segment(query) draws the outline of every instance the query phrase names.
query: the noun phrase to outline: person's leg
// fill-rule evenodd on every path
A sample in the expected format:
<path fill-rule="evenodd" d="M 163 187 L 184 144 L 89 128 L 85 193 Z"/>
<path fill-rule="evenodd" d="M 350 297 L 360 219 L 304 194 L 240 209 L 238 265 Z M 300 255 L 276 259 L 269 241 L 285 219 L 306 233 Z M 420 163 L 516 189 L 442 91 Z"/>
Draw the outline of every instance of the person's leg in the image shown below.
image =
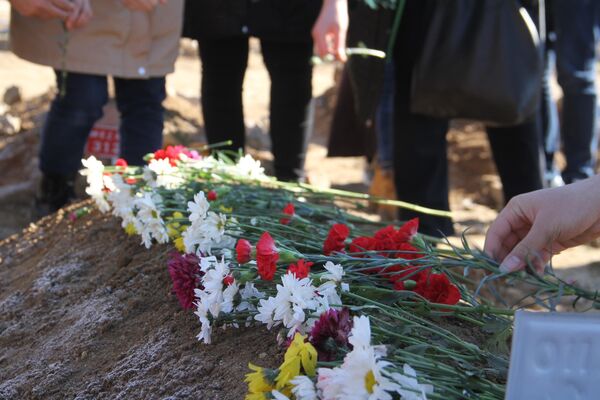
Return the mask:
<path fill-rule="evenodd" d="M 377 161 L 380 168 L 385 171 L 391 171 L 393 168 L 393 153 L 394 119 L 394 96 L 395 92 L 394 87 L 394 64 L 392 60 L 386 63 L 384 75 L 384 85 L 375 117 L 375 129 L 377 137 Z"/>
<path fill-rule="evenodd" d="M 431 11 L 435 5 L 434 1 L 407 1 L 394 52 L 395 78 L 395 88 L 394 155 L 394 178 L 398 200 L 442 210 L 449 210 L 449 186 L 446 147 L 447 120 L 418 115 L 410 113 L 410 97 L 413 66 L 417 58 L 425 36 Z M 420 232 L 435 236 L 449 235 L 454 233 L 451 218 L 436 217 L 407 210 L 399 209 L 399 219 L 405 220 L 415 217 L 420 217 Z"/>
<path fill-rule="evenodd" d="M 165 77 L 145 79 L 130 79 L 114 78 L 117 107 L 121 115 L 120 138 L 121 143 L 120 156 L 132 165 L 144 165 L 143 157 L 148 153 L 156 151 L 162 147 L 162 138 L 164 118 L 164 110 L 162 104 L 166 96 L 165 89 Z"/>
<path fill-rule="evenodd" d="M 503 191 L 506 203 L 516 195 L 543 188 L 543 174 L 545 162 L 541 142 L 541 117 L 537 115 L 532 121 L 510 127 L 488 127 L 487 132 L 496 166 L 503 185 Z"/>
<path fill-rule="evenodd" d="M 106 76 L 101 76 L 73 73 L 69 72 L 64 79 L 62 72 L 56 70 L 57 82 L 57 87 L 64 89 L 53 100 L 41 133 L 41 142 L 39 151 L 40 167 L 42 174 L 42 179 L 39 192 L 36 201 L 36 213 L 39 217 L 55 211 L 63 206 L 75 197 L 74 184 L 77 172 L 81 167 L 81 163 L 87 138 L 94 124 L 102 115 L 102 108 L 108 98 Z"/>
<path fill-rule="evenodd" d="M 244 77 L 247 65 L 248 55 L 248 38 L 244 36 L 230 38 L 216 39 L 203 39 L 199 41 L 199 52 L 202 64 L 202 74 L 201 103 L 208 142 L 212 144 L 232 139 L 232 145 L 220 148 L 237 151 L 240 147 L 244 151 L 245 139 L 245 127 L 243 114 L 242 95 Z"/>
<path fill-rule="evenodd" d="M 102 115 L 102 108 L 108 99 L 106 76 L 89 75 L 69 72 L 66 76 L 67 81 L 63 82 L 62 72 L 56 70 L 57 86 L 65 92 L 57 94 L 53 100 L 42 131 L 40 150 L 40 169 L 44 174 L 57 175 L 64 175 L 75 174 L 81 167 L 81 163 L 87 138 L 94 124 Z"/>
<path fill-rule="evenodd" d="M 544 180 L 545 186 L 552 187 L 560 186 L 564 185 L 560 172 L 557 167 L 554 158 L 560 147 L 560 137 L 558 113 L 556 105 L 551 95 L 550 80 L 555 62 L 555 58 L 554 51 L 547 49 L 545 55 L 545 68 L 542 83 L 541 114 L 541 123 L 543 139 L 543 148 L 545 155 L 545 169 Z"/>
<path fill-rule="evenodd" d="M 278 179 L 292 181 L 302 179 L 307 145 L 307 119 L 308 109 L 312 95 L 312 68 L 311 61 L 313 46 L 311 41 L 292 43 L 261 40 L 261 47 L 264 61 L 271 79 L 270 118 L 270 133 L 274 158 L 274 164 L 275 174 Z"/>
<path fill-rule="evenodd" d="M 595 85 L 595 47 L 597 36 L 597 15 L 599 6 L 597 1 L 583 0 L 555 0 L 553 4 L 554 18 L 556 33 L 556 60 L 558 81 L 564 93 L 563 102 L 561 134 L 567 165 L 563 173 L 563 179 L 568 183 L 594 175 L 597 143 L 597 110 L 596 106 L 597 96 Z"/>

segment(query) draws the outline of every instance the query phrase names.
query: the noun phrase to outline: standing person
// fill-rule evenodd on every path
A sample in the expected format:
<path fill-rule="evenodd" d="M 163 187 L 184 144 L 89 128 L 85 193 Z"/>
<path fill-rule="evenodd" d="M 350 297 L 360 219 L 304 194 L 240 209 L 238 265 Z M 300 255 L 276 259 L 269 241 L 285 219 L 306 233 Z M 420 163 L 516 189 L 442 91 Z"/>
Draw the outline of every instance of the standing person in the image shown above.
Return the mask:
<path fill-rule="evenodd" d="M 594 174 L 598 144 L 597 95 L 595 84 L 596 68 L 596 46 L 600 38 L 600 2 L 593 0 L 552 0 L 550 3 L 551 17 L 555 32 L 555 56 L 558 82 L 564 94 L 560 135 L 566 160 L 566 167 L 562 172 L 562 178 L 566 184 L 589 177 Z M 554 154 L 552 146 L 547 153 L 548 160 L 552 162 Z M 548 140 L 554 141 L 552 135 Z"/>
<path fill-rule="evenodd" d="M 108 99 L 107 75 L 114 76 L 117 107 L 121 115 L 121 157 L 132 165 L 142 165 L 144 155 L 162 147 L 163 111 L 162 103 L 165 97 L 165 75 L 173 71 L 182 24 L 183 0 L 102 0 L 94 3 L 93 17 L 80 29 L 66 31 L 60 20 L 42 21 L 13 12 L 11 19 L 11 45 L 15 54 L 29 61 L 54 68 L 59 92 L 53 100 L 42 132 L 40 151 L 41 187 L 38 199 L 38 213 L 43 215 L 56 210 L 64 205 L 74 197 L 73 185 L 81 160 L 88 135 L 95 122 L 102 116 L 102 109 Z M 57 5 L 60 0 L 51 0 Z M 77 5 L 81 0 L 72 2 Z"/>
<path fill-rule="evenodd" d="M 302 180 L 307 140 L 306 133 L 307 111 L 312 95 L 312 64 L 313 45 L 310 33 L 321 7 L 321 0 L 187 0 L 186 6 L 184 35 L 198 40 L 202 69 L 201 103 L 209 144 L 232 139 L 231 150 L 243 149 L 245 142 L 245 127 L 243 115 L 242 91 L 249 50 L 249 36 L 259 37 L 263 59 L 271 79 L 270 98 L 270 129 L 275 175 L 279 180 Z"/>
<path fill-rule="evenodd" d="M 395 68 L 394 131 L 394 179 L 398 199 L 436 209 L 449 210 L 449 188 L 446 135 L 448 128 L 448 120 L 411 112 L 411 89 L 413 69 L 425 40 L 430 20 L 436 5 L 436 0 L 407 0 L 395 41 L 395 48 L 391 57 Z M 537 117 L 533 117 L 531 121 L 512 127 L 488 129 L 488 133 L 504 188 L 506 202 L 517 194 L 541 188 L 542 184 L 540 133 Z M 312 32 L 319 55 L 332 54 L 341 61 L 345 60 L 344 44 L 348 22 L 347 0 L 325 0 L 322 12 Z M 453 234 L 452 220 L 446 218 L 421 214 L 401 209 L 399 218 L 405 220 L 419 215 L 421 232 L 436 236 Z"/>

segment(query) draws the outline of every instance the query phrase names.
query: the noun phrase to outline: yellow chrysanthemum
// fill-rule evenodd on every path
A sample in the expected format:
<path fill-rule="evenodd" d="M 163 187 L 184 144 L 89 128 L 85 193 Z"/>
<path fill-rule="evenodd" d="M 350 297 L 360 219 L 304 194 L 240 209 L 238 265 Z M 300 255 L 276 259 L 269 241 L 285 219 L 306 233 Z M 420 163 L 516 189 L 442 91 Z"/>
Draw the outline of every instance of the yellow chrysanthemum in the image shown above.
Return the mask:
<path fill-rule="evenodd" d="M 222 205 L 219 207 L 220 211 L 221 211 L 225 213 L 232 213 L 233 209 L 233 207 L 226 207 L 223 205 Z"/>
<path fill-rule="evenodd" d="M 284 355 L 284 361 L 279 369 L 279 373 L 276 379 L 277 385 L 277 389 L 281 389 L 288 385 L 290 380 L 301 374 L 301 367 L 307 376 L 315 376 L 317 360 L 317 351 L 309 342 L 305 342 L 306 336 L 296 333 L 292 342 Z"/>
<path fill-rule="evenodd" d="M 125 231 L 127 235 L 132 236 L 137 234 L 138 233 L 133 223 L 129 223 L 125 228 Z"/>
<path fill-rule="evenodd" d="M 246 374 L 245 382 L 248 384 L 248 388 L 249 392 L 246 396 L 246 400 L 251 400 L 265 398 L 267 397 L 255 397 L 258 395 L 269 393 L 274 389 L 273 385 L 269 381 L 266 374 L 266 370 L 251 363 L 249 363 L 248 366 L 253 372 Z"/>
<path fill-rule="evenodd" d="M 185 245 L 183 239 L 184 238 L 180 236 L 175 239 L 174 240 L 174 244 L 177 250 L 181 253 L 185 253 Z"/>

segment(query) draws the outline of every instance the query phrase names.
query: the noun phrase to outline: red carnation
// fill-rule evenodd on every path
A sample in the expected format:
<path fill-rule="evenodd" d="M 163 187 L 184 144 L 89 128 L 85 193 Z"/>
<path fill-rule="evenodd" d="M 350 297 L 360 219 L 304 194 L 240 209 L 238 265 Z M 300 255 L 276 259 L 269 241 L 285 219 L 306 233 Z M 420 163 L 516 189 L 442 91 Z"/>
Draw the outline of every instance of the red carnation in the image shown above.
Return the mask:
<path fill-rule="evenodd" d="M 209 201 L 213 201 L 217 200 L 218 196 L 216 192 L 214 190 L 210 190 L 207 194 L 207 200 Z"/>
<path fill-rule="evenodd" d="M 396 242 L 410 242 L 417 233 L 419 225 L 419 218 L 415 218 L 408 221 L 402 226 L 398 229 L 395 235 Z"/>
<path fill-rule="evenodd" d="M 281 218 L 280 221 L 281 224 L 286 225 L 290 223 L 291 219 L 295 214 L 295 208 L 293 203 L 288 203 L 283 209 L 282 213 L 290 216 L 290 218 Z"/>
<path fill-rule="evenodd" d="M 130 185 L 133 185 L 137 183 L 137 179 L 133 177 L 129 177 L 125 179 L 125 182 Z"/>
<path fill-rule="evenodd" d="M 352 347 L 347 340 L 353 325 L 348 308 L 343 308 L 340 310 L 330 309 L 322 313 L 319 319 L 315 324 L 310 333 L 310 343 L 314 346 L 318 353 L 318 357 L 319 361 L 332 361 L 337 359 L 341 359 L 346 350 Z"/>
<path fill-rule="evenodd" d="M 460 300 L 461 296 L 457 287 L 451 283 L 446 275 L 442 273 L 438 274 L 431 274 L 421 281 L 419 283 L 415 289 L 415 292 L 419 294 L 431 302 L 440 304 L 455 305 Z"/>
<path fill-rule="evenodd" d="M 120 167 L 124 169 L 128 167 L 128 164 L 126 160 L 122 158 L 118 158 L 115 164 L 116 167 Z"/>
<path fill-rule="evenodd" d="M 244 239 L 239 239 L 237 243 L 235 248 L 236 252 L 237 260 L 239 264 L 243 264 L 249 262 L 251 258 L 252 247 L 249 241 Z"/>
<path fill-rule="evenodd" d="M 417 286 L 418 286 L 427 279 L 428 272 L 421 268 L 417 267 L 405 267 L 405 268 L 394 271 L 388 276 L 389 280 L 394 283 L 394 288 L 397 290 L 416 290 Z M 414 282 L 417 284 L 415 286 L 407 288 L 404 282 L 409 280 Z"/>
<path fill-rule="evenodd" d="M 203 274 L 199 267 L 199 260 L 197 256 L 193 254 L 180 255 L 178 252 L 172 252 L 168 261 L 168 270 L 173 283 L 173 291 L 176 295 L 183 309 L 192 309 L 195 300 L 194 289 L 201 288 L 201 277 Z"/>
<path fill-rule="evenodd" d="M 334 224 L 330 230 L 328 235 L 324 243 L 323 250 L 324 255 L 329 256 L 332 252 L 336 251 L 340 252 L 344 250 L 345 246 L 345 240 L 349 235 L 350 231 L 348 227 L 344 224 Z"/>
<path fill-rule="evenodd" d="M 377 250 L 377 243 L 375 239 L 371 237 L 361 236 L 353 239 L 349 246 L 349 253 L 361 253 L 369 251 Z M 355 255 L 358 257 L 363 257 L 366 255 Z"/>
<path fill-rule="evenodd" d="M 261 236 L 257 244 L 256 249 L 257 257 L 256 255 L 258 272 L 262 279 L 267 280 L 273 280 L 276 270 L 276 263 L 279 258 L 278 250 L 275 246 L 274 240 L 268 232 L 264 232 Z"/>
<path fill-rule="evenodd" d="M 154 159 L 158 159 L 157 160 L 168 158 L 167 157 L 165 150 L 161 149 L 160 149 L 154 152 Z"/>
<path fill-rule="evenodd" d="M 396 245 L 395 250 L 398 252 L 394 253 L 390 253 L 390 258 L 399 258 L 409 260 L 413 260 L 418 259 L 424 257 L 424 255 L 419 253 L 419 250 L 415 247 L 408 243 L 401 243 Z"/>
<path fill-rule="evenodd" d="M 374 236 L 374 238 L 377 244 L 377 249 L 384 251 L 394 250 L 397 243 L 395 238 L 396 234 L 395 228 L 391 225 L 377 231 Z M 391 253 L 385 252 L 381 254 L 387 258 Z"/>
<path fill-rule="evenodd" d="M 223 278 L 223 284 L 226 284 L 224 285 L 229 286 L 233 284 L 235 280 L 233 276 L 232 275 L 228 275 Z"/>
<path fill-rule="evenodd" d="M 296 264 L 291 264 L 288 268 L 287 272 L 295 275 L 297 279 L 302 279 L 308 277 L 310 271 L 310 267 L 315 263 L 306 261 L 303 259 L 299 259 Z"/>

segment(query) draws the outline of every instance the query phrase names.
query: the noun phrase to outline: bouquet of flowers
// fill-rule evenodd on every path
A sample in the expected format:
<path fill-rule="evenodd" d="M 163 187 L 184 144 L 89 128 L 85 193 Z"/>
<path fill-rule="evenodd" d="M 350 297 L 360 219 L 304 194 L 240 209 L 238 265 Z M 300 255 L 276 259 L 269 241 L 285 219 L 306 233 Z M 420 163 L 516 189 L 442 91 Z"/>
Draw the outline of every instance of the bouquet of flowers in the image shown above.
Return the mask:
<path fill-rule="evenodd" d="M 173 285 L 173 291 L 181 306 L 196 313 L 199 323 L 198 341 L 209 344 L 217 326 L 264 325 L 277 333 L 281 345 L 287 348 L 282 364 L 275 368 L 249 364 L 247 399 L 433 399 L 462 398 L 503 399 L 508 362 L 513 310 L 480 296 L 481 288 L 492 288 L 495 280 L 505 276 L 485 254 L 470 248 L 465 238 L 460 249 L 446 241 L 419 234 L 417 218 L 398 225 L 371 221 L 355 213 L 364 209 L 364 200 L 377 201 L 439 215 L 448 213 L 338 190 L 318 190 L 308 185 L 279 182 L 266 176 L 259 162 L 246 155 L 235 161 L 223 153 L 207 156 L 181 146 L 173 146 L 148 155 L 146 167 L 129 167 L 122 159 L 108 168 L 92 157 L 83 161 L 88 184 L 87 191 L 102 212 L 110 212 L 122 220 L 122 226 L 129 235 L 139 235 L 144 246 L 171 243 L 174 248 L 167 266 Z M 564 294 L 586 299 L 597 306 L 596 295 L 565 283 L 552 274 L 542 277 L 524 272 L 511 274 L 508 279 L 523 281 L 535 289 L 529 298 L 551 309 Z M 484 278 L 476 283 L 469 278 L 469 270 L 481 270 Z"/>

